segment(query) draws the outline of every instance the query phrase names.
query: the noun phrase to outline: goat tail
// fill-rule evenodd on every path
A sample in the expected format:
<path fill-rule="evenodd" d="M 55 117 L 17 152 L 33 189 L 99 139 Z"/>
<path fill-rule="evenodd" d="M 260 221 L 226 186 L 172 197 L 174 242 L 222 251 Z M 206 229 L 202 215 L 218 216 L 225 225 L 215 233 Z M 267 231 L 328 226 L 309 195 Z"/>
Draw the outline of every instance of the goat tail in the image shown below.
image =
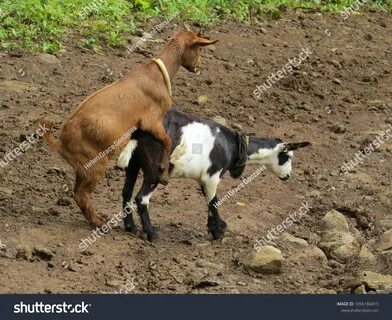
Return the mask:
<path fill-rule="evenodd" d="M 39 119 L 39 123 L 41 128 L 43 131 L 43 139 L 50 147 L 58 152 L 60 152 L 60 141 L 52 136 L 52 129 L 55 121 L 46 117 L 43 117 Z"/>

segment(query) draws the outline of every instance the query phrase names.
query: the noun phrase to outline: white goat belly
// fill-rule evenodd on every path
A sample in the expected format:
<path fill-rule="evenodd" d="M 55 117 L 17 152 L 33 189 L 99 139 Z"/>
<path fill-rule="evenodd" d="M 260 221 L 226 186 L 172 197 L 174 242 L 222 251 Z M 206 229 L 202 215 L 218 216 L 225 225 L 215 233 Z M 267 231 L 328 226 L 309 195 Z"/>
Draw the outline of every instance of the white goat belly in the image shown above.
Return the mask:
<path fill-rule="evenodd" d="M 170 162 L 175 166 L 172 172 L 172 178 L 180 177 L 191 178 L 191 179 L 200 180 L 203 174 L 205 174 L 211 165 L 210 154 L 214 146 L 215 138 L 212 134 L 209 126 L 198 122 L 194 122 L 187 125 L 182 128 L 182 135 L 180 144 L 176 147 L 171 156 Z"/>

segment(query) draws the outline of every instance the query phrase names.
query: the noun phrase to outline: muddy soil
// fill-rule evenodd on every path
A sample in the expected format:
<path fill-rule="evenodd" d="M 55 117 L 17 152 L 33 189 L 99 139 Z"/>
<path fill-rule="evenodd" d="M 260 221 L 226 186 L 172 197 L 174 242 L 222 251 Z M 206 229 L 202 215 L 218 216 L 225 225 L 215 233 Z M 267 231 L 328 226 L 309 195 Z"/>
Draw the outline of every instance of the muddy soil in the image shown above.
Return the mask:
<path fill-rule="evenodd" d="M 392 274 L 392 252 L 376 250 L 380 235 L 392 227 L 392 139 L 384 143 L 346 175 L 340 169 L 344 162 L 351 160 L 360 149 L 387 130 L 392 121 L 392 18 L 390 14 L 367 12 L 344 20 L 339 16 L 290 12 L 277 21 L 266 20 L 256 24 L 241 24 L 228 21 L 203 32 L 221 40 L 215 46 L 203 51 L 202 74 L 197 76 L 181 68 L 173 83 L 173 102 L 182 110 L 201 117 L 224 117 L 230 125 L 264 137 L 279 137 L 286 141 L 312 141 L 312 147 L 299 151 L 294 157 L 294 175 L 287 181 L 281 181 L 270 172 L 265 172 L 220 207 L 221 216 L 229 226 L 223 240 L 213 241 L 207 231 L 207 213 L 205 201 L 195 182 L 183 179 L 173 180 L 165 187 L 159 187 L 151 202 L 151 218 L 159 233 L 159 240 L 151 245 L 140 233 L 134 237 L 124 232 L 121 225 L 96 241 L 83 254 L 79 248 L 79 241 L 92 233 L 72 197 L 74 177 L 71 167 L 40 141 L 0 170 L 0 293 L 109 293 L 117 291 L 143 293 L 260 293 L 351 292 L 349 284 L 358 270 L 370 270 L 384 274 Z M 156 37 L 157 42 L 148 42 L 142 50 L 128 55 L 123 48 L 97 53 L 78 47 L 73 40 L 55 57 L 0 51 L 0 159 L 37 130 L 36 120 L 44 114 L 56 119 L 55 136 L 59 133 L 62 121 L 86 96 L 117 79 L 135 64 L 144 62 L 180 24 L 172 24 Z M 286 231 L 312 245 L 318 245 L 322 229 L 320 219 L 333 208 L 345 215 L 353 235 L 375 255 L 372 259 L 353 258 L 346 262 L 324 261 L 304 258 L 297 261 L 288 258 L 297 250 L 279 238 L 272 245 L 280 249 L 285 259 L 280 274 L 263 274 L 249 270 L 241 264 L 241 256 L 253 247 L 255 243 L 299 208 L 303 202 L 308 202 L 312 209 Z M 100 184 L 93 198 L 97 213 L 108 218 L 120 211 L 124 171 L 114 170 L 114 160 L 107 176 Z M 306 60 L 257 99 L 253 91 L 308 46 L 312 52 Z M 241 182 L 225 175 L 217 194 L 223 195 Z M 243 177 L 251 175 L 258 167 L 249 164 Z M 149 32 L 158 21 L 145 24 L 142 31 Z M 205 104 L 196 102 L 200 94 L 209 97 Z"/>

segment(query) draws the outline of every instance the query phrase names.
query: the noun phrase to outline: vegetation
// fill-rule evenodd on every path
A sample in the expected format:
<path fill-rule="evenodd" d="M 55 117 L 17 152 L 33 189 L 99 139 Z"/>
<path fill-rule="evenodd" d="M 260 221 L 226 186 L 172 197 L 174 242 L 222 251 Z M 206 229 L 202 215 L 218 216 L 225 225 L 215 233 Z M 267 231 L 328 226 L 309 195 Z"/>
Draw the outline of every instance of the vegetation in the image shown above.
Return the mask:
<path fill-rule="evenodd" d="M 174 13 L 178 12 L 181 19 L 202 24 L 211 24 L 221 19 L 234 18 L 241 21 L 258 19 L 262 17 L 278 19 L 281 13 L 289 8 L 306 9 L 313 8 L 322 12 L 338 12 L 344 10 L 356 2 L 360 3 L 367 2 L 360 8 L 372 7 L 378 10 L 392 10 L 392 0 L 248 0 L 19 0 L 0 0 L 0 48 L 7 49 L 15 49 L 26 48 L 31 51 L 39 51 L 54 53 L 61 49 L 65 36 L 71 33 L 77 33 L 82 46 L 96 50 L 103 46 L 124 46 L 129 35 L 135 32 L 137 24 L 151 17 L 159 16 L 168 17 Z"/>

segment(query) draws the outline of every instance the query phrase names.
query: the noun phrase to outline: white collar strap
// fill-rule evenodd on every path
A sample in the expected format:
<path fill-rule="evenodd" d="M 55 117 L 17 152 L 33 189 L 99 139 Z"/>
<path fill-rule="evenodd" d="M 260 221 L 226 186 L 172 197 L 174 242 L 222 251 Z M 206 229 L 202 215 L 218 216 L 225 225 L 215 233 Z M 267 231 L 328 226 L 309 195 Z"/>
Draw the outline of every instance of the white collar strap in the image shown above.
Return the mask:
<path fill-rule="evenodd" d="M 172 94 L 170 78 L 165 65 L 161 59 L 157 58 L 153 58 L 152 61 L 154 61 L 158 66 L 164 78 L 166 85 L 168 89 L 170 97 Z"/>

